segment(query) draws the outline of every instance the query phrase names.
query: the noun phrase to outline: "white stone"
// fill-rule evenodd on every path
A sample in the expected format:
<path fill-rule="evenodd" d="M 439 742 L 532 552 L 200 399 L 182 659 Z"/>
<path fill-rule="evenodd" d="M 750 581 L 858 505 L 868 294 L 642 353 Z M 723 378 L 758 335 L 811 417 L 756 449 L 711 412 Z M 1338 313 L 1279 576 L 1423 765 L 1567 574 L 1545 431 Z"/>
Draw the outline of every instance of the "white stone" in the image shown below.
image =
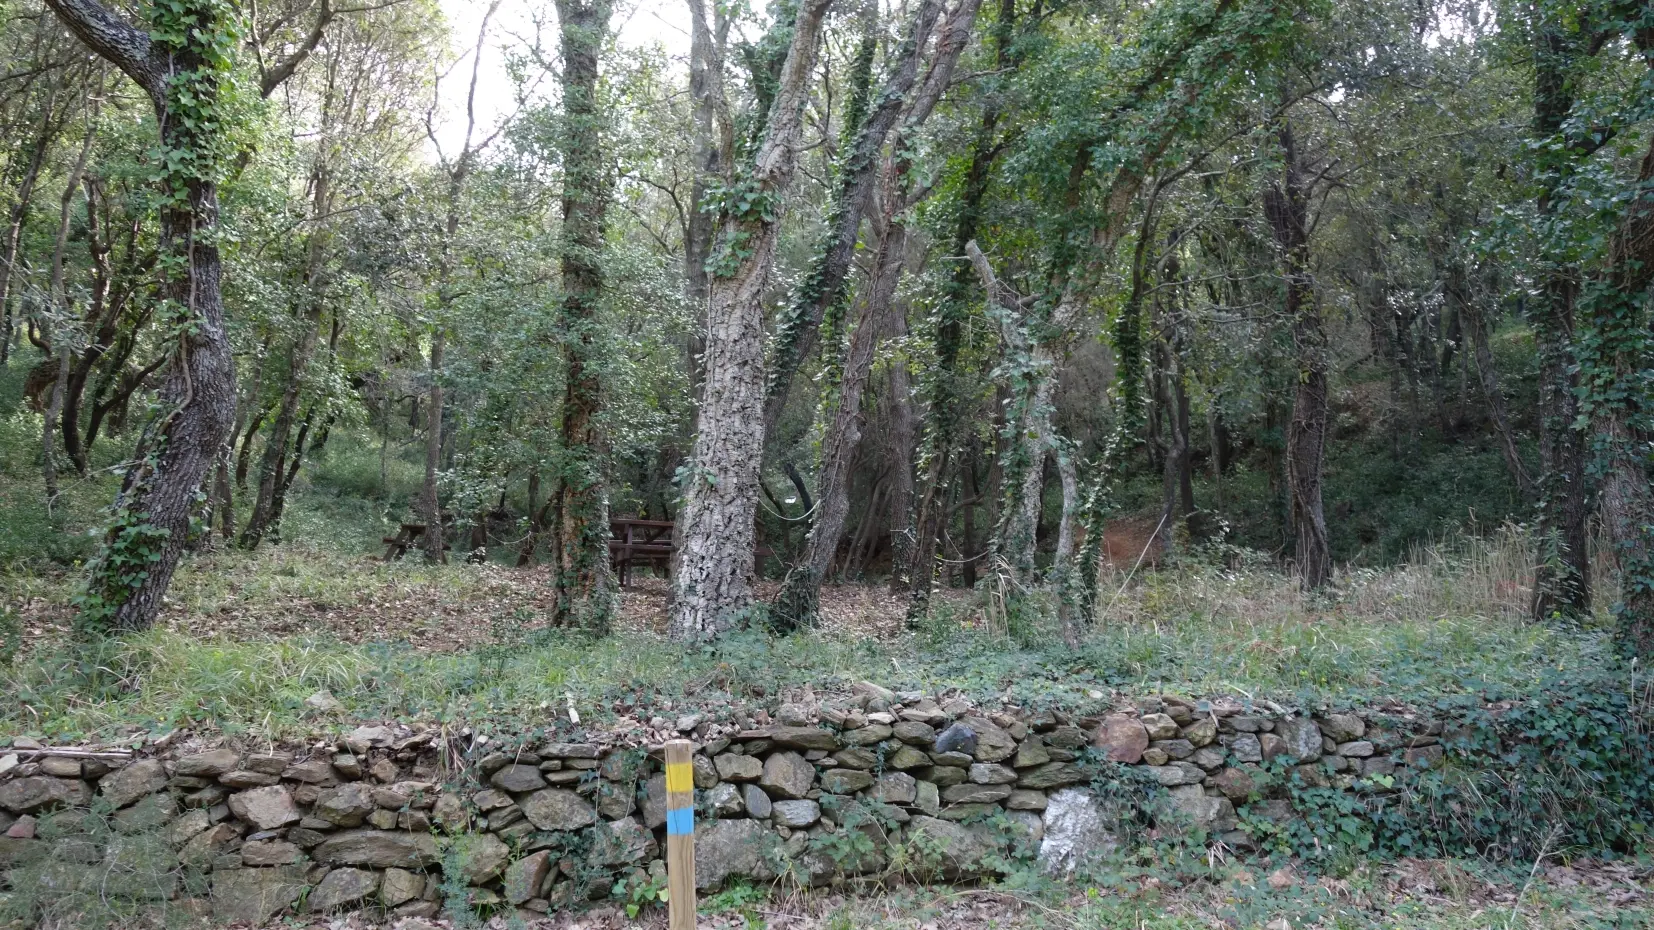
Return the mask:
<path fill-rule="evenodd" d="M 1119 845 L 1119 840 L 1109 830 L 1101 808 L 1089 790 L 1070 788 L 1051 793 L 1043 818 L 1044 835 L 1039 848 L 1038 861 L 1049 874 L 1065 876 L 1070 874 L 1088 857 L 1113 852 Z"/>

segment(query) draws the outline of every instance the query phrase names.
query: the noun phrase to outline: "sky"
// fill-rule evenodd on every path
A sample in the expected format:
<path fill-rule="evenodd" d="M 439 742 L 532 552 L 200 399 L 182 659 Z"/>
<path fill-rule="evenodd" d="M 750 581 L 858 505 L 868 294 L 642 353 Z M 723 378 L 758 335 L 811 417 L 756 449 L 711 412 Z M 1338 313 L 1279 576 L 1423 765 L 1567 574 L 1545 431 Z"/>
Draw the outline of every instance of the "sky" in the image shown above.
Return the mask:
<path fill-rule="evenodd" d="M 509 115 L 514 105 L 512 84 L 505 69 L 505 48 L 527 42 L 533 35 L 533 10 L 541 10 L 549 28 L 555 28 L 554 0 L 503 0 L 490 23 L 489 35 L 484 48 L 476 98 L 478 134 L 484 137 Z M 451 156 L 460 148 L 465 128 L 464 102 L 477 35 L 489 0 L 440 0 L 440 5 L 452 26 L 455 51 L 465 57 L 441 83 L 441 117 L 436 134 L 444 152 Z M 687 57 L 689 42 L 687 0 L 618 0 L 613 21 L 621 46 L 638 47 L 659 44 L 674 57 Z M 555 49 L 555 32 L 543 36 L 543 41 Z"/>

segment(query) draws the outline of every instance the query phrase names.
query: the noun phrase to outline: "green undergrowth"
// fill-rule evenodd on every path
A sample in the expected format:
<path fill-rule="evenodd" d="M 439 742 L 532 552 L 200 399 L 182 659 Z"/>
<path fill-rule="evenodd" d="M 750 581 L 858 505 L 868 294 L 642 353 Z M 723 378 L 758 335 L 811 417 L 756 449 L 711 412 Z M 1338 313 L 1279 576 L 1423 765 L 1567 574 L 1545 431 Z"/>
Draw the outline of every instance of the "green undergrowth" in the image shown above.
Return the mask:
<path fill-rule="evenodd" d="M 1068 650 L 1048 624 L 1008 633 L 984 630 L 967 601 L 941 609 L 921 631 L 889 640 L 850 632 L 807 632 L 781 638 L 741 631 L 716 644 L 687 648 L 635 631 L 598 639 L 536 628 L 544 619 L 531 610 L 487 598 L 488 568 L 399 566 L 298 557 L 290 553 L 259 556 L 266 571 L 248 570 L 232 594 L 212 579 L 235 573 L 224 553 L 181 575 L 173 593 L 184 616 L 172 626 L 91 647 L 38 644 L 0 670 L 0 686 L 17 699 L 0 705 L 0 731 L 76 740 L 128 729 L 202 725 L 279 737 L 362 719 L 407 718 L 512 730 L 575 706 L 586 722 L 599 725 L 621 712 L 646 718 L 701 701 L 717 708 L 736 698 L 766 703 L 790 688 L 809 685 L 821 691 L 867 678 L 897 689 L 954 690 L 981 700 L 1067 708 L 1082 713 L 1104 709 L 1118 693 L 1232 694 L 1304 705 L 1347 705 L 1396 699 L 1427 703 L 1443 695 L 1526 691 L 1563 679 L 1598 680 L 1622 675 L 1605 633 L 1534 626 L 1502 612 L 1497 603 L 1456 602 L 1478 583 L 1468 570 L 1455 574 L 1439 567 L 1352 577 L 1338 594 L 1306 599 L 1284 578 L 1264 569 L 1189 564 L 1139 576 L 1114 593 L 1078 650 Z M 356 644 L 318 637 L 214 634 L 214 618 L 225 609 L 267 603 L 295 613 L 324 605 L 343 610 L 372 585 L 434 586 L 475 600 L 475 611 L 454 621 L 488 629 L 479 646 L 438 653 L 402 639 L 394 624 L 418 607 L 402 607 L 386 621 L 385 642 Z M 304 704 L 306 698 L 325 689 L 343 708 L 323 720 Z M 40 599 L 62 594 L 37 578 L 32 589 Z"/>
<path fill-rule="evenodd" d="M 1644 901 L 1612 901 L 1598 888 L 1568 880 L 1491 871 L 1483 863 L 1448 860 L 1420 863 L 1403 875 L 1368 869 L 1329 884 L 1311 883 L 1275 890 L 1254 869 L 1230 868 L 1230 878 L 1192 887 L 1169 887 L 1147 879 L 1125 887 L 1052 897 L 1011 896 L 993 889 L 897 890 L 883 895 L 852 898 L 837 905 L 808 925 L 826 930 L 892 930 L 922 926 L 993 926 L 1011 930 L 1204 930 L 1215 927 L 1254 930 L 1279 927 L 1341 930 L 1641 930 L 1654 925 L 1654 910 Z"/>

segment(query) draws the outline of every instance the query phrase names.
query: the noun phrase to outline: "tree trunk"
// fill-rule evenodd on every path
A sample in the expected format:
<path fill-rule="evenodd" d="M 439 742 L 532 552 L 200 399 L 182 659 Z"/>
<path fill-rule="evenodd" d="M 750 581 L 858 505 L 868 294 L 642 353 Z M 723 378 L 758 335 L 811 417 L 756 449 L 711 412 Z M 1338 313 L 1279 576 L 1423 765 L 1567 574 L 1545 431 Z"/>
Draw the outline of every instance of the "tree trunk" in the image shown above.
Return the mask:
<path fill-rule="evenodd" d="M 706 377 L 700 424 L 687 473 L 679 522 L 683 524 L 682 543 L 675 579 L 669 632 L 681 642 L 718 636 L 750 605 L 757 486 L 763 446 L 762 411 L 765 386 L 763 300 L 773 265 L 781 204 L 794 172 L 802 109 L 821 34 L 822 22 L 830 0 L 802 0 L 775 101 L 769 112 L 764 141 L 747 180 L 760 203 L 737 213 L 733 203 L 719 216 L 725 239 L 712 261 L 716 270 L 710 289 Z"/>
<path fill-rule="evenodd" d="M 950 81 L 953 68 L 965 44 L 980 0 L 962 0 L 942 25 L 935 53 L 921 80 L 911 76 L 899 82 L 905 92 L 918 84 L 879 173 L 879 211 L 872 224 L 876 240 L 866 292 L 857 303 L 858 311 L 842 362 L 834 366 L 842 378 L 834 415 L 823 442 L 822 466 L 818 475 L 817 518 L 809 536 L 803 562 L 787 575 L 776 601 L 775 622 L 783 629 L 816 624 L 819 618 L 819 586 L 842 536 L 852 468 L 861 435 L 861 403 L 883 329 L 890 327 L 897 287 L 906 268 L 907 230 L 899 218 L 921 199 L 911 190 L 911 159 L 906 142 L 928 118 Z M 918 72 L 917 59 L 934 24 L 940 4 L 925 3 L 915 16 L 911 46 L 901 53 L 900 70 Z M 871 507 L 864 529 L 876 525 Z M 889 91 L 882 102 L 889 103 Z"/>
<path fill-rule="evenodd" d="M 1056 546 L 1052 568 L 1052 576 L 1057 582 L 1059 624 L 1066 644 L 1071 650 L 1080 646 L 1079 598 L 1071 577 L 1075 571 L 1076 537 L 1081 505 L 1077 471 L 1069 443 L 1059 443 L 1051 452 L 1057 469 L 1062 493 L 1061 512 Z"/>
<path fill-rule="evenodd" d="M 1579 288 L 1577 267 L 1557 261 L 1545 273 L 1529 306 L 1539 358 L 1539 442 L 1541 473 L 1538 485 L 1539 503 L 1536 521 L 1537 555 L 1530 615 L 1536 620 L 1545 621 L 1557 616 L 1576 620 L 1590 613 L 1591 579 L 1588 545 L 1584 434 L 1574 426 L 1578 416 L 1578 378 L 1573 349 L 1575 305 Z M 1561 132 L 1572 111 L 1571 70 L 1572 40 L 1556 22 L 1544 21 L 1535 28 L 1535 135 L 1548 141 Z M 1567 169 L 1560 163 L 1541 165 L 1537 206 L 1540 217 L 1552 218 L 1558 210 L 1557 193 Z M 1568 157 L 1552 152 L 1548 159 Z"/>
<path fill-rule="evenodd" d="M 821 463 L 817 478 L 816 514 L 801 562 L 789 571 L 775 600 L 772 621 L 779 630 L 790 630 L 819 624 L 819 589 L 841 540 L 848 511 L 851 471 L 860 441 L 863 422 L 862 401 L 878 345 L 882 319 L 874 315 L 888 312 L 903 266 L 906 230 L 900 223 L 888 222 L 883 225 L 873 261 L 874 277 L 857 303 L 832 420 L 822 440 Z"/>
<path fill-rule="evenodd" d="M 1076 551 L 1077 510 L 1079 501 L 1078 476 L 1071 450 L 1067 444 L 1059 444 L 1051 453 L 1057 471 L 1062 492 L 1062 505 L 1053 565 L 1066 567 L 1072 562 Z"/>
<path fill-rule="evenodd" d="M 325 310 L 324 283 L 327 239 L 327 216 L 331 210 L 332 200 L 326 154 L 319 154 L 311 176 L 312 209 L 315 225 L 307 244 L 307 266 L 305 270 L 306 306 L 296 339 L 287 349 L 286 381 L 276 408 L 276 416 L 266 437 L 253 509 L 239 542 L 243 549 L 256 549 L 267 532 L 275 530 L 278 489 L 286 469 L 292 431 L 296 424 L 302 392 L 308 381 L 308 371 L 318 343 L 320 321 Z"/>
<path fill-rule="evenodd" d="M 1619 561 L 1621 596 L 1617 605 L 1619 641 L 1628 652 L 1644 661 L 1654 658 L 1654 493 L 1647 466 L 1647 436 L 1637 436 L 1633 423 L 1646 424 L 1654 404 L 1646 377 L 1650 306 L 1654 301 L 1650 286 L 1654 281 L 1654 141 L 1651 137 L 1627 211 L 1611 241 L 1607 265 L 1583 301 L 1587 333 L 1580 364 L 1598 460 L 1593 470 L 1602 477 L 1598 496 L 1603 521 Z M 1654 40 L 1654 29 L 1638 36 L 1646 56 Z"/>
<path fill-rule="evenodd" d="M 1058 344 L 1049 340 L 1033 345 L 1018 297 L 1000 283 L 991 265 L 974 240 L 966 244 L 965 251 L 982 282 L 991 315 L 998 319 L 1002 344 L 1011 369 L 1017 372 L 1008 388 L 1011 398 L 1001 436 L 1004 446 L 999 457 L 1002 467 L 1000 482 L 1001 507 L 992 546 L 995 571 L 1004 571 L 1015 586 L 1030 586 L 1034 579 L 1037 529 L 1042 507 L 1043 461 L 1054 440 L 1050 416 L 1056 381 L 1054 369 Z M 1067 315 L 1060 307 L 1054 316 Z"/>
<path fill-rule="evenodd" d="M 86 196 L 87 229 L 86 239 L 91 268 L 91 283 L 87 310 L 84 316 L 85 343 L 65 377 L 60 425 L 65 453 L 82 476 L 88 469 L 87 450 L 82 444 L 80 435 L 81 403 L 86 385 L 95 366 L 101 361 L 118 364 L 109 351 L 117 333 L 120 302 L 111 299 L 110 287 L 109 244 L 100 237 L 97 206 L 99 185 L 91 177 L 81 177 Z"/>
<path fill-rule="evenodd" d="M 80 625 L 86 632 L 145 629 L 152 625 L 186 544 L 201 482 L 217 457 L 234 415 L 234 371 L 220 288 L 221 262 L 215 235 L 218 217 L 215 182 L 210 174 L 172 178 L 177 194 L 161 207 L 161 252 L 175 257 L 182 268 L 164 276 L 158 295 L 169 302 L 168 331 L 178 332 L 171 364 L 159 397 L 162 412 L 141 437 L 132 467 L 126 473 L 104 549 L 91 566 Z M 215 107 L 230 65 L 209 60 L 200 44 L 226 25 L 221 19 L 205 19 L 184 39 L 163 43 L 112 15 L 93 0 L 48 0 L 48 4 L 90 48 L 125 71 L 149 94 L 162 129 L 164 148 L 199 155 L 209 142 L 196 137 L 194 125 L 171 114 L 169 85 L 179 74 L 191 73 L 191 92 L 202 107 Z"/>
<path fill-rule="evenodd" d="M 1521 497 L 1526 500 L 1532 496 L 1532 481 L 1522 460 L 1516 441 L 1516 432 L 1511 424 L 1491 347 L 1489 326 L 1477 297 L 1469 292 L 1469 282 L 1462 262 L 1455 260 L 1447 266 L 1444 283 L 1447 298 L 1456 303 L 1470 340 L 1477 375 L 1488 405 L 1489 413 L 1500 439 L 1502 453 L 1508 469 Z"/>
<path fill-rule="evenodd" d="M 1285 291 L 1285 314 L 1290 323 L 1296 355 L 1297 377 L 1286 447 L 1290 523 L 1295 534 L 1294 565 L 1305 590 L 1319 589 L 1332 580 L 1332 563 L 1322 500 L 1322 476 L 1329 404 L 1328 346 L 1310 268 L 1305 178 L 1290 124 L 1283 120 L 1277 134 L 1285 162 L 1284 177 L 1264 191 L 1265 212 L 1281 257 Z"/>
<path fill-rule="evenodd" d="M 92 124 L 96 117 L 98 107 L 96 102 L 91 102 L 86 133 L 60 202 L 60 218 L 51 266 L 49 322 L 56 359 L 56 374 L 48 406 L 43 418 L 42 439 L 43 477 L 47 508 L 49 514 L 58 494 L 56 460 L 53 437 L 61 418 L 69 379 L 75 334 L 72 322 L 74 316 L 66 286 L 65 263 L 69 231 L 75 196 L 79 188 L 94 136 Z"/>
<path fill-rule="evenodd" d="M 962 486 L 961 515 L 961 540 L 963 548 L 962 564 L 960 568 L 961 581 L 967 589 L 974 589 L 978 580 L 979 563 L 984 552 L 980 545 L 977 537 L 975 516 L 978 502 L 982 494 L 977 472 L 980 450 L 973 441 L 962 464 L 964 479 Z"/>
<path fill-rule="evenodd" d="M 684 219 L 684 263 L 685 289 L 697 326 L 691 330 L 685 350 L 692 399 L 696 401 L 691 414 L 697 421 L 704 374 L 702 359 L 705 349 L 704 331 L 710 280 L 707 267 L 715 231 L 713 215 L 704 208 L 709 184 L 721 182 L 729 143 L 721 138 L 720 126 L 728 121 L 718 119 L 724 108 L 722 74 L 729 21 L 724 4 L 714 3 L 714 21 L 707 21 L 706 0 L 688 0 L 691 17 L 690 91 L 694 137 L 692 159 L 695 172 L 688 215 Z"/>
<path fill-rule="evenodd" d="M 908 591 L 910 579 L 905 568 L 911 564 L 914 547 L 914 456 L 917 431 L 911 377 L 904 357 L 896 357 L 890 361 L 887 386 L 891 407 L 892 488 L 888 516 L 888 526 L 891 538 L 891 571 L 889 582 L 892 595 Z M 891 340 L 900 341 L 907 337 L 906 307 L 889 314 Z"/>
<path fill-rule="evenodd" d="M 212 509 L 221 538 L 227 546 L 234 537 L 234 500 L 229 459 L 230 448 L 227 443 L 221 452 L 215 468 L 214 485 L 212 495 Z"/>
<path fill-rule="evenodd" d="M 246 432 L 242 435 L 236 459 L 235 476 L 235 486 L 244 491 L 247 487 L 247 478 L 250 468 L 252 443 L 262 426 L 264 420 L 271 408 L 261 408 L 253 416 L 247 426 Z M 250 398 L 257 403 L 257 396 Z"/>
<path fill-rule="evenodd" d="M 56 338 L 56 374 L 47 409 L 43 415 L 42 434 L 43 481 L 48 515 L 50 513 L 59 493 L 53 435 L 61 416 L 70 368 L 71 351 L 70 346 L 70 334 L 66 331 L 60 331 L 54 334 Z"/>
<path fill-rule="evenodd" d="M 1044 460 L 1058 439 L 1051 419 L 1057 382 L 1054 353 L 1041 351 L 1037 346 L 1032 353 L 1036 380 L 1031 389 L 1022 386 L 1024 413 L 1009 420 L 1005 436 L 1009 444 L 1006 450 L 1010 457 L 1003 467 L 1001 480 L 1002 508 L 994 539 L 995 561 L 1007 569 L 1019 584 L 1030 585 L 1035 581 L 1039 521 L 1044 509 Z"/>
<path fill-rule="evenodd" d="M 1143 308 L 1151 275 L 1151 247 L 1157 238 L 1159 193 L 1162 188 L 1158 185 L 1141 218 L 1131 265 L 1131 287 L 1109 335 L 1116 363 L 1114 383 L 1114 420 L 1085 503 L 1085 531 L 1079 556 L 1077 605 L 1079 614 L 1088 624 L 1096 615 L 1100 571 L 1105 539 L 1105 524 L 1112 507 L 1113 486 L 1140 440 L 1152 392 L 1145 378 L 1146 354 L 1144 344 Z"/>
<path fill-rule="evenodd" d="M 483 15 L 472 57 L 473 67 L 466 108 L 466 126 L 460 151 L 451 162 L 444 158 L 443 166 L 446 173 L 446 213 L 435 275 L 436 311 L 432 326 L 428 365 L 429 384 L 427 389 L 425 474 L 421 491 L 420 510 L 425 522 L 421 545 L 427 563 L 447 563 L 438 481 L 443 455 L 443 395 L 442 382 L 448 322 L 456 297 L 454 282 L 456 237 L 461 224 L 466 185 L 480 151 L 472 144 L 475 130 L 475 98 L 488 28 L 501 0 L 491 0 Z M 419 402 L 417 396 L 412 399 L 411 427 L 417 425 Z"/>
<path fill-rule="evenodd" d="M 445 343 L 445 330 L 439 321 L 432 336 L 428 365 L 429 384 L 426 417 L 426 446 L 424 478 L 421 491 L 420 510 L 426 526 L 421 539 L 421 547 L 427 563 L 447 563 L 438 489 L 438 473 L 440 469 L 442 448 L 442 415 L 443 395 L 441 381 Z"/>
<path fill-rule="evenodd" d="M 1168 245 L 1169 253 L 1164 263 L 1164 278 L 1170 292 L 1161 305 L 1163 313 L 1160 328 L 1161 367 L 1164 384 L 1162 391 L 1166 428 L 1166 452 L 1162 476 L 1163 490 L 1162 529 L 1164 549 L 1171 550 L 1179 524 L 1186 529 L 1195 509 L 1193 497 L 1191 455 L 1191 414 L 1183 356 L 1187 349 L 1184 324 L 1179 300 L 1181 293 L 1180 264 L 1176 255 L 1175 233 L 1174 241 Z"/>
<path fill-rule="evenodd" d="M 39 128 L 30 149 L 29 160 L 17 185 L 14 195 L 16 199 L 10 210 L 4 243 L 4 255 L 0 257 L 0 368 L 8 363 L 16 319 L 11 310 L 11 286 L 21 250 L 21 235 L 32 204 L 33 194 L 44 160 L 61 125 L 53 121 L 54 107 L 61 86 L 54 82 L 48 90 Z"/>
<path fill-rule="evenodd" d="M 915 534 L 912 558 L 907 565 L 895 568 L 909 577 L 910 595 L 907 617 L 910 624 L 926 615 L 936 572 L 936 544 L 942 529 L 962 426 L 968 419 L 959 408 L 970 393 L 959 381 L 959 360 L 965 341 L 965 326 L 975 294 L 974 269 L 960 261 L 947 281 L 934 319 L 933 358 L 924 382 L 927 426 L 919 459 L 925 466 L 912 522 Z M 985 106 L 972 145 L 971 160 L 965 176 L 949 255 L 963 254 L 966 244 L 976 238 L 982 218 L 983 203 L 992 180 L 992 167 L 999 154 L 999 106 L 991 97 Z M 993 35 L 997 68 L 1006 72 L 1016 63 L 1012 43 L 1016 19 L 1016 0 L 1000 0 Z M 967 577 L 975 573 L 974 561 L 965 568 Z"/>
<path fill-rule="evenodd" d="M 563 351 L 567 378 L 562 410 L 562 475 L 558 485 L 560 520 L 555 578 L 554 624 L 607 632 L 616 602 L 608 550 L 610 532 L 604 449 L 599 420 L 602 404 L 600 311 L 604 285 L 601 261 L 612 171 L 606 159 L 597 94 L 599 60 L 611 13 L 611 0 L 557 0 L 563 51 L 564 169 L 561 272 Z"/>
<path fill-rule="evenodd" d="M 872 98 L 873 108 L 854 130 L 854 137 L 840 161 L 826 236 L 812 265 L 779 322 L 764 410 L 764 431 L 771 434 L 785 404 L 791 381 L 799 365 L 814 349 L 818 333 L 829 308 L 841 304 L 864 213 L 868 210 L 887 135 L 893 130 L 919 75 L 919 62 L 941 10 L 941 0 L 920 0 L 909 35 L 894 55 L 891 75 Z M 868 84 L 852 90 L 866 98 Z M 867 55 L 869 74 L 872 55 Z M 878 7 L 870 5 L 875 17 Z"/>
<path fill-rule="evenodd" d="M 312 399 L 311 405 L 300 422 L 300 426 L 292 444 L 292 450 L 288 463 L 275 488 L 270 507 L 269 529 L 279 543 L 281 521 L 288 493 L 308 455 L 318 454 L 325 444 L 337 415 L 336 410 L 330 407 L 322 418 L 320 426 L 316 430 L 313 443 L 310 438 L 318 410 L 324 403 L 323 398 Z M 337 348 L 342 329 L 342 319 L 336 312 L 332 318 L 330 334 L 327 346 L 326 366 L 331 368 L 337 356 Z"/>

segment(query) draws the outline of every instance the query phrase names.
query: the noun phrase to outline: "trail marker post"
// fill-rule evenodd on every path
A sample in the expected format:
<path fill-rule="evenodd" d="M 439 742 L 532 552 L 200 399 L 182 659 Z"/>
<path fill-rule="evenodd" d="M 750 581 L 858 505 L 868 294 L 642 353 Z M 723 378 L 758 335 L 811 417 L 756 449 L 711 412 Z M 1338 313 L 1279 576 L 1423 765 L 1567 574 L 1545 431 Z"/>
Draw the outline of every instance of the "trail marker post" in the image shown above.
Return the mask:
<path fill-rule="evenodd" d="M 696 882 L 695 878 L 692 743 L 687 740 L 671 740 L 664 745 L 667 797 L 667 860 L 669 903 L 669 930 L 694 930 L 696 923 Z"/>

